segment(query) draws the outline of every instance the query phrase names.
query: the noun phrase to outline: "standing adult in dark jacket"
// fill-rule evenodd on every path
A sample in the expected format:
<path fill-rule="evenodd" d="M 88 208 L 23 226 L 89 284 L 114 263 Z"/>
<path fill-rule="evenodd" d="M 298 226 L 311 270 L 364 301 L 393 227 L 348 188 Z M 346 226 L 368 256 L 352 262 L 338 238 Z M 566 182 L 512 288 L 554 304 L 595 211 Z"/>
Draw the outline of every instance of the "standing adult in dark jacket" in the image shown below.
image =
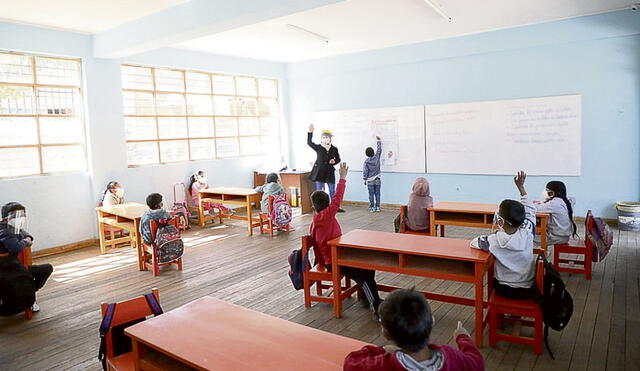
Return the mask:
<path fill-rule="evenodd" d="M 3 281 L 3 276 L 11 273 L 5 270 L 15 269 L 16 265 L 21 268 L 22 264 L 17 260 L 17 255 L 25 249 L 31 246 L 33 242 L 33 237 L 24 229 L 26 225 L 26 211 L 24 206 L 17 202 L 11 202 L 2 206 L 1 213 L 2 219 L 0 222 L 0 282 Z M 43 264 L 41 265 L 32 265 L 26 268 L 33 278 L 34 282 L 34 287 L 36 291 L 43 287 L 53 270 L 52 264 Z M 34 312 L 39 311 L 39 307 L 35 302 L 32 307 Z M 3 313 L 2 305 L 0 305 L 0 314 Z"/>
<path fill-rule="evenodd" d="M 307 139 L 307 143 L 316 153 L 316 160 L 311 171 L 310 179 L 315 182 L 316 190 L 324 190 L 325 184 L 328 186 L 330 198 L 333 199 L 335 192 L 335 171 L 334 166 L 341 161 L 339 154 L 338 148 L 331 144 L 332 134 L 329 130 L 323 130 L 321 137 L 321 144 L 317 144 L 313 143 L 313 135 L 314 127 L 312 123 L 309 127 Z M 345 211 L 339 208 L 340 213 Z"/>

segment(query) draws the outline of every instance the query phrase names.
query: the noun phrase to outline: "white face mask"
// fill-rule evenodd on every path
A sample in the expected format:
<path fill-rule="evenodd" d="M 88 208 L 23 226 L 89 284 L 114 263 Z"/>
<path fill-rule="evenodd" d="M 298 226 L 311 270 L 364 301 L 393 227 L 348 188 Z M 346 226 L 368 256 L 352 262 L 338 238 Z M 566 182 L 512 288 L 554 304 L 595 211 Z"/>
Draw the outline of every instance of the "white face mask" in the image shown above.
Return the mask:
<path fill-rule="evenodd" d="M 123 198 L 124 194 L 124 189 L 122 188 L 118 188 L 117 190 L 116 188 L 115 195 L 119 198 Z"/>
<path fill-rule="evenodd" d="M 207 183 L 207 179 L 206 176 L 202 176 L 198 178 L 198 182 L 202 184 L 206 184 Z"/>
<path fill-rule="evenodd" d="M 504 225 L 506 221 L 505 220 L 502 216 L 501 217 L 497 211 L 494 215 L 492 227 L 492 232 L 496 231 L 496 230 L 500 231 L 504 231 Z"/>
<path fill-rule="evenodd" d="M 542 191 L 541 197 L 544 202 L 548 201 L 548 200 L 552 198 L 549 195 L 549 191 L 546 189 Z"/>
<path fill-rule="evenodd" d="M 331 144 L 331 138 L 326 136 L 323 136 L 321 139 L 321 143 L 326 146 Z"/>

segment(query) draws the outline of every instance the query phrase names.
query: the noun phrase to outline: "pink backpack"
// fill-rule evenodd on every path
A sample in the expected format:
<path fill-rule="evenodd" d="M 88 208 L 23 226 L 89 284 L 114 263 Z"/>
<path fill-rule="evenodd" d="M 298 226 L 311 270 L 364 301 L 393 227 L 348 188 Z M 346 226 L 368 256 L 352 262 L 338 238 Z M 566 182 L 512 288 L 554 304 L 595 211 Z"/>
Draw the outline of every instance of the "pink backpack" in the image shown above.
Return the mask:
<path fill-rule="evenodd" d="M 170 212 L 172 216 L 177 216 L 179 221 L 179 230 L 185 230 L 190 229 L 190 214 L 188 210 L 188 206 L 186 198 L 186 191 L 185 184 L 181 182 L 173 184 L 173 205 Z"/>
<path fill-rule="evenodd" d="M 287 200 L 286 194 L 282 193 L 284 194 L 274 195 L 271 214 L 270 216 L 272 223 L 278 226 L 283 226 L 287 225 L 291 222 L 292 218 L 292 209 Z"/>

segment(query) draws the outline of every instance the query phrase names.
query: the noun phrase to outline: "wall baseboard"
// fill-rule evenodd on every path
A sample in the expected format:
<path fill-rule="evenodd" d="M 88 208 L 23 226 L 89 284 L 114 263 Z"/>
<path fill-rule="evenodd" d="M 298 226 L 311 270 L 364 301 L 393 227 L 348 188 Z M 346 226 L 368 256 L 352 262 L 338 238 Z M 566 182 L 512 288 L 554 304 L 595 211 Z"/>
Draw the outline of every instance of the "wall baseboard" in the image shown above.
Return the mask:
<path fill-rule="evenodd" d="M 99 239 L 88 239 L 81 241 L 77 242 L 46 249 L 34 251 L 32 255 L 34 258 L 58 254 L 87 247 L 96 246 L 99 244 Z"/>

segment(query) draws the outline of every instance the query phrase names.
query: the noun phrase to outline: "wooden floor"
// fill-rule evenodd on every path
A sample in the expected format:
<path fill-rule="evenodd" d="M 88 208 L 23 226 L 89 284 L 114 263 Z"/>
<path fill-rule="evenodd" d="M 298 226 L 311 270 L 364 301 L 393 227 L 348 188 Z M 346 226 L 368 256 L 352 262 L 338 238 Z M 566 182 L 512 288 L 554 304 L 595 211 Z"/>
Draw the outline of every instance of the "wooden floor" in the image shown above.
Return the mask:
<path fill-rule="evenodd" d="M 273 238 L 257 235 L 248 238 L 244 225 L 239 222 L 229 225 L 211 225 L 205 229 L 194 228 L 183 235 L 188 247 L 182 273 L 168 267 L 155 279 L 150 272 L 137 272 L 136 255 L 131 248 L 122 248 L 101 256 L 97 247 L 39 259 L 34 263 L 49 262 L 55 266 L 54 275 L 37 296 L 41 310 L 29 322 L 21 316 L 0 319 L 0 370 L 100 369 L 97 359 L 99 339 L 100 303 L 126 299 L 148 292 L 153 286 L 159 289 L 163 308 L 167 311 L 205 295 L 209 295 L 287 320 L 377 344 L 385 344 L 378 324 L 372 321 L 369 312 L 350 300 L 346 302 L 343 319 L 333 319 L 331 305 L 316 304 L 310 309 L 304 308 L 302 292 L 294 290 L 287 275 L 287 255 L 299 245 L 299 237 L 307 232 L 311 217 L 306 215 L 294 219 L 295 232 Z M 617 232 L 615 246 L 603 263 L 596 264 L 591 282 L 579 275 L 563 275 L 574 300 L 574 314 L 568 327 L 560 333 L 551 331 L 550 342 L 557 358 L 553 361 L 546 352 L 537 358 L 529 347 L 499 343 L 496 348 L 483 347 L 487 370 L 638 370 L 640 366 L 640 314 L 639 293 L 640 237 L 638 233 Z M 436 321 L 431 342 L 452 344 L 452 335 L 457 321 L 462 320 L 468 329 L 474 329 L 473 308 L 431 301 Z M 386 210 L 381 213 L 369 214 L 364 207 L 347 207 L 347 213 L 338 216 L 344 232 L 357 228 L 391 231 L 396 210 Z M 472 296 L 472 285 L 382 273 L 377 273 L 380 282 L 450 294 Z M 448 237 L 470 238 L 486 231 L 463 228 L 448 228 Z"/>

